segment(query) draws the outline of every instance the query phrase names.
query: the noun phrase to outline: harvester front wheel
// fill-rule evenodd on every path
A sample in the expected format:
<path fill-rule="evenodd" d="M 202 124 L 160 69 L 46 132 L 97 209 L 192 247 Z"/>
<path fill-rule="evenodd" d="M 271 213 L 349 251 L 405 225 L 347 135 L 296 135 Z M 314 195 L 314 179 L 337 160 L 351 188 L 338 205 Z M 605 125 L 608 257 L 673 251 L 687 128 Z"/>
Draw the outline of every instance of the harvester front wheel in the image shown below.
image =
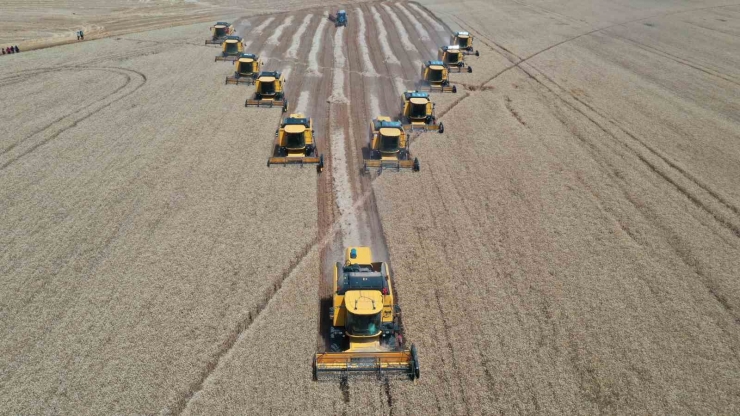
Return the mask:
<path fill-rule="evenodd" d="M 457 89 L 456 86 L 453 86 L 452 88 L 452 92 L 455 93 L 457 93 Z"/>
<path fill-rule="evenodd" d="M 440 122 L 438 132 L 441 133 L 439 134 L 444 133 L 444 124 Z"/>
<path fill-rule="evenodd" d="M 317 166 L 317 173 L 319 173 L 319 174 L 323 171 L 324 167 L 324 157 L 322 153 L 319 157 L 319 163 Z"/>
<path fill-rule="evenodd" d="M 414 344 L 412 344 L 411 349 L 411 353 L 413 361 L 413 369 L 411 377 L 413 379 L 411 380 L 420 378 L 420 367 L 418 357 L 418 353 L 416 348 Z"/>
<path fill-rule="evenodd" d="M 479 51 L 477 49 L 475 52 L 475 56 L 479 57 L 480 55 Z"/>
<path fill-rule="evenodd" d="M 418 158 L 415 158 L 414 160 L 413 167 L 413 171 L 415 172 L 419 172 L 420 168 L 420 164 Z"/>
<path fill-rule="evenodd" d="M 474 72 L 472 71 L 472 67 L 468 66 L 467 72 L 470 73 Z"/>

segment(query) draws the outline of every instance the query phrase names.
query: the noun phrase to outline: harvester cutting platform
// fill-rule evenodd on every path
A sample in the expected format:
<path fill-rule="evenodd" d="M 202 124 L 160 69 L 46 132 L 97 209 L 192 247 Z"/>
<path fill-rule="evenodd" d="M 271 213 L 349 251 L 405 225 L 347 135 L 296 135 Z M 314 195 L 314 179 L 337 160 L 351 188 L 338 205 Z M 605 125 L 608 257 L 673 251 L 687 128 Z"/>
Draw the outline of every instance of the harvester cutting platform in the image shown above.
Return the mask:
<path fill-rule="evenodd" d="M 211 38 L 206 40 L 205 43 L 206 45 L 211 44 L 222 44 L 226 37 L 234 32 L 234 28 L 230 23 L 226 22 L 218 22 L 210 28 L 211 32 Z"/>
<path fill-rule="evenodd" d="M 402 96 L 402 102 L 400 118 L 403 124 L 403 129 L 414 131 L 437 131 L 441 133 L 445 132 L 443 123 L 437 124 L 435 112 L 435 106 L 428 93 L 416 91 L 406 91 Z"/>
<path fill-rule="evenodd" d="M 409 151 L 409 142 L 401 121 L 392 121 L 390 117 L 380 116 L 373 120 L 372 129 L 372 136 L 364 164 L 363 172 L 367 173 L 373 168 L 377 168 L 379 172 L 388 169 L 396 171 L 407 170 L 418 172 L 421 167 L 417 158 L 411 159 L 411 155 Z"/>
<path fill-rule="evenodd" d="M 471 55 L 480 56 L 479 50 L 474 50 L 473 45 L 473 36 L 468 32 L 463 31 L 459 31 L 454 33 L 451 37 L 450 44 L 459 46 L 465 55 Z"/>
<path fill-rule="evenodd" d="M 468 73 L 472 73 L 472 68 L 465 63 L 462 49 L 457 45 L 450 46 L 444 46 L 439 49 L 438 55 L 438 59 L 448 66 L 450 72 L 462 72 L 463 68 L 467 68 Z"/>
<path fill-rule="evenodd" d="M 421 81 L 417 84 L 417 89 L 433 92 L 449 92 L 456 93 L 457 89 L 456 86 L 450 86 L 449 75 L 449 67 L 441 61 L 428 61 L 421 66 Z"/>
<path fill-rule="evenodd" d="M 417 351 L 413 344 L 408 350 L 404 345 L 400 321 L 400 307 L 394 303 L 394 294 L 387 265 L 382 262 L 373 262 L 370 247 L 348 247 L 345 253 L 346 263 L 336 263 L 334 269 L 333 300 L 329 313 L 332 324 L 329 330 L 330 352 L 316 354 L 314 358 L 314 379 L 319 380 L 331 380 L 352 376 L 373 376 L 377 377 L 400 376 L 415 379 L 421 376 Z"/>
<path fill-rule="evenodd" d="M 285 81 L 280 72 L 275 71 L 273 72 L 261 72 L 257 77 L 255 83 L 255 92 L 253 98 L 245 100 L 245 107 L 282 107 L 283 112 L 287 111 L 288 102 L 284 95 L 283 86 Z"/>
<path fill-rule="evenodd" d="M 253 84 L 262 67 L 262 63 L 257 55 L 253 54 L 241 54 L 235 62 L 235 70 L 234 75 L 227 77 L 225 83 L 228 84 L 245 84 L 249 85 Z"/>
<path fill-rule="evenodd" d="M 238 60 L 240 55 L 243 53 L 243 39 L 239 36 L 226 36 L 222 44 L 222 50 L 221 54 L 216 56 L 214 61 L 225 61 L 232 62 Z"/>
<path fill-rule="evenodd" d="M 315 144 L 313 127 L 311 119 L 302 114 L 292 114 L 282 121 L 276 135 L 273 156 L 268 159 L 267 166 L 278 165 L 316 165 L 318 174 L 322 172 L 324 167 L 324 162 L 323 155 L 318 154 Z"/>

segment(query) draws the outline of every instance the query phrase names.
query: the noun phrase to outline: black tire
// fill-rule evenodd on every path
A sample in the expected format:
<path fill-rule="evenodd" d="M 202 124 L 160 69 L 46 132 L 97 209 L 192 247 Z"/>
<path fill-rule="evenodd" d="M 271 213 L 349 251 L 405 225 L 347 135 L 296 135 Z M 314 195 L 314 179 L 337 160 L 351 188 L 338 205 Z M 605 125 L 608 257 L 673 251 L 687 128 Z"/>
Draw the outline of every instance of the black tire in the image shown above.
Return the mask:
<path fill-rule="evenodd" d="M 452 88 L 452 92 L 455 93 L 457 93 L 457 89 L 456 86 L 453 86 Z"/>
<path fill-rule="evenodd" d="M 480 55 L 479 51 L 476 50 L 475 52 L 475 56 L 479 57 Z"/>
<path fill-rule="evenodd" d="M 441 123 L 439 125 L 438 133 L 442 134 L 443 132 L 444 134 L 444 125 L 445 124 Z"/>
<path fill-rule="evenodd" d="M 414 160 L 413 167 L 413 171 L 415 172 L 419 172 L 420 170 L 420 164 L 418 158 L 415 158 Z"/>
<path fill-rule="evenodd" d="M 473 72 L 472 67 L 469 66 L 467 70 L 468 73 L 472 73 Z"/>

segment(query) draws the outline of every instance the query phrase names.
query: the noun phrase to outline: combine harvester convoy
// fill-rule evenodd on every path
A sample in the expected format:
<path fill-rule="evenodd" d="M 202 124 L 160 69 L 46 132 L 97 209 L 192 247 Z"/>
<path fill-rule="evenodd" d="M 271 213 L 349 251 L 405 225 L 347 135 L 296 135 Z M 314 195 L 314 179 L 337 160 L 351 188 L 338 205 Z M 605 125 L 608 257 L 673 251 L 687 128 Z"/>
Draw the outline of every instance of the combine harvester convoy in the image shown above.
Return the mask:
<path fill-rule="evenodd" d="M 351 376 L 362 376 L 377 377 L 400 376 L 414 380 L 420 376 L 418 355 L 414 344 L 409 349 L 405 348 L 400 319 L 400 308 L 395 302 L 391 279 L 387 265 L 383 262 L 374 262 L 370 247 L 348 247 L 345 252 L 345 262 L 334 265 L 332 305 L 328 311 L 331 324 L 329 331 L 330 352 L 317 353 L 314 358 L 314 379 L 319 380 L 334 380 Z"/>
<path fill-rule="evenodd" d="M 330 341 L 330 351 L 317 353 L 314 358 L 314 379 L 319 380 L 342 378 L 358 375 L 368 375 L 379 377 L 398 375 L 414 380 L 420 376 L 418 355 L 415 346 L 406 349 L 400 321 L 400 308 L 395 302 L 389 271 L 386 263 L 374 261 L 369 247 L 348 247 L 345 253 L 345 263 L 336 263 L 334 270 L 333 305 L 327 312 L 332 323 L 327 336 Z M 372 121 L 370 142 L 364 156 L 363 174 L 375 169 L 380 173 L 385 170 L 418 172 L 420 167 L 419 159 L 411 156 L 409 134 L 413 132 L 444 131 L 444 123 L 437 123 L 434 104 L 428 92 L 457 93 L 457 87 L 450 83 L 449 72 L 461 72 L 466 66 L 468 74 L 473 71 L 464 61 L 464 55 L 480 55 L 473 47 L 473 37 L 467 32 L 456 32 L 451 38 L 451 45 L 439 48 L 438 60 L 430 60 L 422 64 L 417 90 L 403 92 L 399 121 L 378 114 Z M 234 27 L 229 22 L 218 22 L 211 29 L 211 38 L 206 40 L 206 44 L 221 44 L 222 52 L 214 60 L 234 62 L 234 74 L 226 78 L 225 84 L 254 84 L 255 90 L 253 96 L 245 101 L 245 107 L 281 108 L 283 113 L 288 111 L 288 103 L 284 89 L 285 79 L 280 71 L 263 71 L 263 63 L 257 54 L 245 53 L 242 37 L 234 35 Z M 275 135 L 273 154 L 268 159 L 267 166 L 280 165 L 315 165 L 318 173 L 324 170 L 324 158 L 316 147 L 312 119 L 301 113 L 294 113 L 281 121 Z M 348 18 L 345 10 L 339 10 L 336 15 L 329 16 L 337 29 L 348 26 Z"/>

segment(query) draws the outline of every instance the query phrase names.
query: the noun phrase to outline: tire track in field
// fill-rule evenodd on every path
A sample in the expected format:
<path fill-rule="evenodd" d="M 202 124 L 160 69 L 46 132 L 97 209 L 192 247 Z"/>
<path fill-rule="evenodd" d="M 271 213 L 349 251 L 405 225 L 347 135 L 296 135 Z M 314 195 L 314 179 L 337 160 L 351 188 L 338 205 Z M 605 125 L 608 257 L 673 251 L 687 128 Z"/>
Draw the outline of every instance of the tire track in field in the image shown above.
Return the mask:
<path fill-rule="evenodd" d="M 641 49 L 654 54 L 671 60 L 675 62 L 689 67 L 709 75 L 716 77 L 740 87 L 740 81 L 731 76 L 724 74 L 717 70 L 709 67 L 675 55 L 654 47 L 642 43 L 626 37 L 617 34 L 612 31 L 607 31 L 609 35 L 631 43 Z"/>
<path fill-rule="evenodd" d="M 617 137 L 599 122 L 579 108 L 573 107 L 577 111 L 587 118 L 598 128 L 614 138 L 636 156 L 654 172 L 662 177 L 697 206 L 709 214 L 720 224 L 731 231 L 736 237 L 740 238 L 740 226 L 733 217 L 740 216 L 740 209 L 719 193 L 655 148 L 620 124 L 615 120 L 560 85 L 542 71 L 527 61 L 545 51 L 564 43 L 560 42 L 524 58 L 502 47 L 495 42 L 478 33 L 479 38 L 489 42 L 499 48 L 489 45 L 495 51 L 514 64 L 504 69 L 486 83 L 490 82 L 498 76 L 512 68 L 518 68 L 530 78 L 542 85 L 553 93 L 553 95 L 571 107 L 573 105 L 545 84 L 533 73 L 523 66 L 525 63 L 549 82 L 554 85 L 572 99 L 619 130 L 645 150 L 695 186 L 701 189 L 731 212 L 723 213 L 717 211 L 675 179 L 670 177 L 669 173 L 659 167 L 656 163 L 649 160 L 645 157 L 644 153 Z M 604 28 L 595 30 L 570 38 L 571 41 L 593 33 L 600 32 L 615 26 L 622 26 L 632 22 L 636 22 L 648 19 L 649 18 L 641 18 L 625 23 L 614 24 Z M 468 24 L 458 17 L 463 24 Z M 499 52 L 502 48 L 506 53 Z M 667 15 L 678 13 L 674 12 Z"/>
<path fill-rule="evenodd" d="M 228 362 L 236 344 L 244 337 L 247 332 L 269 305 L 288 279 L 292 277 L 305 258 L 319 246 L 318 237 L 305 246 L 298 255 L 282 273 L 279 278 L 268 287 L 256 307 L 251 308 L 236 324 L 232 332 L 208 362 L 197 378 L 188 388 L 184 396 L 177 401 L 173 406 L 164 409 L 159 413 L 180 415 L 187 409 L 193 399 L 196 399 L 212 375 L 219 369 Z"/>
<path fill-rule="evenodd" d="M 291 41 L 291 45 L 285 55 L 289 58 L 296 58 L 300 47 L 303 36 L 311 22 L 314 14 L 308 13 L 304 18 L 300 26 L 294 34 Z"/>
<path fill-rule="evenodd" d="M 522 58 L 505 49 L 506 53 L 502 53 L 499 49 L 490 47 L 495 51 L 511 61 L 513 57 L 519 61 L 503 70 L 497 76 L 515 67 L 524 72 L 529 78 L 543 87 L 568 107 L 585 117 L 593 125 L 612 138 L 647 167 L 652 172 L 664 180 L 701 210 L 705 212 L 721 226 L 727 229 L 736 237 L 740 238 L 740 226 L 733 217 L 740 215 L 740 209 L 694 175 L 683 168 L 615 120 L 563 87 L 542 71 L 527 61 L 541 53 L 566 42 L 560 42 L 526 58 Z M 740 317 L 735 314 L 733 309 L 705 275 L 698 269 L 684 255 L 674 248 L 679 257 L 699 277 L 701 282 L 712 296 L 733 319 L 736 324 L 740 324 Z M 670 174 L 671 170 L 692 185 L 702 190 L 730 212 L 719 212 L 693 191 Z M 607 125 L 611 126 L 633 141 L 637 146 L 631 145 L 612 131 Z M 616 24 L 569 39 L 574 40 L 589 34 L 602 31 L 614 26 L 625 25 L 632 22 Z M 479 37 L 499 47 L 495 42 L 478 33 Z M 537 73 L 555 87 L 551 87 L 537 77 Z M 640 148 L 644 150 L 659 162 L 652 161 Z M 667 171 L 659 166 L 661 163 L 669 168 Z M 645 20 L 650 18 L 642 18 L 631 21 L 633 22 Z M 673 12 L 666 15 L 678 14 L 682 12 Z M 563 94 L 556 92 L 554 88 L 560 90 Z M 523 66 L 525 63 L 532 71 Z M 642 210 L 633 203 L 638 210 Z"/>
<path fill-rule="evenodd" d="M 147 78 L 145 74 L 134 70 L 115 67 L 60 67 L 48 70 L 53 71 L 65 70 L 69 71 L 94 70 L 123 75 L 127 78 L 125 84 L 110 94 L 73 113 L 61 117 L 31 134 L 17 143 L 5 149 L 0 154 L 0 172 L 58 137 L 63 133 L 75 127 L 81 122 L 136 92 L 147 83 Z M 48 136 L 39 140 L 22 150 L 17 146 L 25 143 L 34 137 L 52 129 L 58 124 L 62 124 L 59 128 Z M 39 75 L 46 72 L 40 72 L 35 75 Z M 15 152 L 16 148 L 20 151 Z"/>

